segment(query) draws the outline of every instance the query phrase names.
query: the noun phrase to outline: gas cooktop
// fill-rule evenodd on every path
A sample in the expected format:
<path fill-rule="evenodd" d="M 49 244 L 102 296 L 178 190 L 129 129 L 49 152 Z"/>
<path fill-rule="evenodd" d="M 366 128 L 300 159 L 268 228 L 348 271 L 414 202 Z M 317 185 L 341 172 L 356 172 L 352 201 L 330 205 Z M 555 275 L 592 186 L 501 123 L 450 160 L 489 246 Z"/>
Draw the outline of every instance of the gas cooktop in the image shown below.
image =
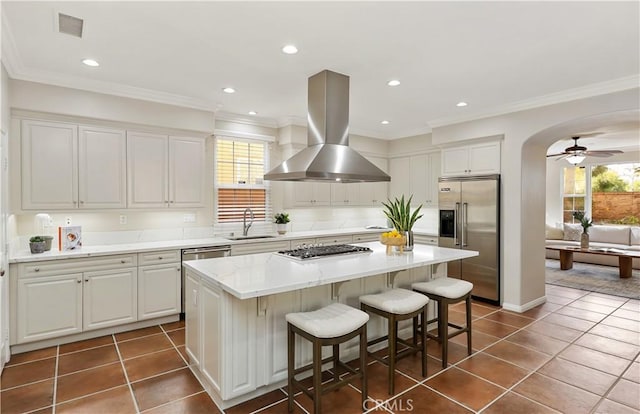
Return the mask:
<path fill-rule="evenodd" d="M 371 248 L 344 244 L 339 244 L 337 245 L 324 246 L 310 245 L 288 250 L 278 251 L 277 254 L 298 260 L 305 260 L 314 259 L 331 256 L 372 252 Z"/>

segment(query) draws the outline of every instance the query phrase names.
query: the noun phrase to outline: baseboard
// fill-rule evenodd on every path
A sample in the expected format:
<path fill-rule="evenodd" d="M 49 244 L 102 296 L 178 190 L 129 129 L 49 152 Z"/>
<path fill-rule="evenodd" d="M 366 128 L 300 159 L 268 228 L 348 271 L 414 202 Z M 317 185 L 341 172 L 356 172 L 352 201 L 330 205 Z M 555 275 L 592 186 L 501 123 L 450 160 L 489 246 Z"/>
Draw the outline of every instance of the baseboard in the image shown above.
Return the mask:
<path fill-rule="evenodd" d="M 514 312 L 518 313 L 522 313 L 527 311 L 546 302 L 546 296 L 541 296 L 543 297 L 538 298 L 523 305 L 518 305 L 507 303 L 506 302 L 502 304 L 503 309 Z"/>

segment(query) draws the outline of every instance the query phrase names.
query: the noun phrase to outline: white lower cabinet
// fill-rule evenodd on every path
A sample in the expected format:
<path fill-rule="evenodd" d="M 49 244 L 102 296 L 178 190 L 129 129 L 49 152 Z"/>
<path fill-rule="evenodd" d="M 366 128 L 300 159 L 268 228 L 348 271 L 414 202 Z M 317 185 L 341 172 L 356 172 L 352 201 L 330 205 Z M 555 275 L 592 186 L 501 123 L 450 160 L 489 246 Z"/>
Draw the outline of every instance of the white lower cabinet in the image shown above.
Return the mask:
<path fill-rule="evenodd" d="M 201 347 L 200 310 L 200 291 L 201 287 L 199 277 L 194 275 L 187 271 L 185 278 L 185 349 L 189 357 L 190 365 L 196 366 L 200 366 Z"/>
<path fill-rule="evenodd" d="M 179 262 L 175 263 L 139 267 L 138 276 L 138 319 L 141 320 L 176 314 L 181 312 L 181 267 Z"/>
<path fill-rule="evenodd" d="M 28 342 L 82 332 L 82 272 L 41 278 L 34 278 L 19 280 L 17 286 L 17 312 L 18 316 L 17 327 L 18 342 Z"/>
<path fill-rule="evenodd" d="M 200 297 L 199 333 L 200 347 L 202 351 L 199 368 L 205 377 L 219 394 L 224 395 L 226 390 L 223 390 L 223 350 L 225 340 L 223 338 L 223 326 L 222 303 L 221 292 L 218 288 L 212 287 L 201 282 L 199 291 Z"/>
<path fill-rule="evenodd" d="M 94 272 L 84 272 L 83 277 L 83 330 L 95 329 L 135 322 L 137 318 L 137 268 L 129 268 L 121 270 Z"/>

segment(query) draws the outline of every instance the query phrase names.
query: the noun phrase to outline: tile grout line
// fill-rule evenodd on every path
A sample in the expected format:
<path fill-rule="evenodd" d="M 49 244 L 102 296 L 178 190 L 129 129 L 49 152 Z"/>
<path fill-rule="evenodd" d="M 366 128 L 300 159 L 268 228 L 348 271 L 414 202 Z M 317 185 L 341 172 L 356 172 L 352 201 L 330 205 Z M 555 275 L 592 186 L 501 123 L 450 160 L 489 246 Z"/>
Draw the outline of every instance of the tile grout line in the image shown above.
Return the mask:
<path fill-rule="evenodd" d="M 199 391 L 195 393 L 187 395 L 177 399 L 166 402 L 157 406 L 151 407 L 141 412 L 141 414 L 147 412 L 151 410 L 154 410 L 158 408 L 167 406 L 175 402 L 184 400 L 191 397 L 204 393 L 206 394 L 206 390 L 203 389 L 202 391 Z"/>
<path fill-rule="evenodd" d="M 59 364 L 60 346 L 56 346 L 56 360 L 54 374 L 53 394 L 52 403 L 52 414 L 56 413 L 57 391 L 58 374 Z"/>
<path fill-rule="evenodd" d="M 113 338 L 115 345 L 116 350 L 123 373 L 132 398 L 136 414 L 140 414 L 140 410 L 130 381 L 125 367 L 124 365 L 124 361 L 120 352 L 117 341 L 116 342 L 115 334 L 113 334 Z"/>

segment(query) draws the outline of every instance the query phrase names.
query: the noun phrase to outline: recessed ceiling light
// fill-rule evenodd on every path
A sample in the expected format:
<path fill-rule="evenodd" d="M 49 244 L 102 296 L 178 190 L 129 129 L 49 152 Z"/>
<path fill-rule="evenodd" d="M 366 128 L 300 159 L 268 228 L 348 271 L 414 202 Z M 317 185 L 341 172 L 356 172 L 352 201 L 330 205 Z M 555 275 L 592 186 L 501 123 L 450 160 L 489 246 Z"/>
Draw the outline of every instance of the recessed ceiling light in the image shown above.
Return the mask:
<path fill-rule="evenodd" d="M 294 45 L 286 45 L 282 48 L 282 52 L 286 54 L 296 54 L 298 51 L 297 47 Z"/>
<path fill-rule="evenodd" d="M 255 111 L 249 111 L 248 114 L 251 115 L 257 115 L 257 112 Z"/>
<path fill-rule="evenodd" d="M 462 102 L 459 102 L 455 105 L 458 107 L 464 107 L 468 105 L 466 102 L 460 101 Z"/>
<path fill-rule="evenodd" d="M 94 67 L 98 67 L 99 65 L 99 64 L 96 60 L 90 59 L 84 59 L 83 58 L 82 63 L 88 66 Z"/>
<path fill-rule="evenodd" d="M 385 120 L 381 121 L 381 124 L 386 125 L 390 123 L 388 120 Z"/>
<path fill-rule="evenodd" d="M 231 94 L 236 92 L 234 88 L 229 87 L 225 87 L 224 89 L 223 87 L 223 92 L 230 94 Z"/>
<path fill-rule="evenodd" d="M 396 86 L 400 85 L 400 81 L 396 79 L 394 79 L 387 82 L 388 87 L 389 86 Z"/>

